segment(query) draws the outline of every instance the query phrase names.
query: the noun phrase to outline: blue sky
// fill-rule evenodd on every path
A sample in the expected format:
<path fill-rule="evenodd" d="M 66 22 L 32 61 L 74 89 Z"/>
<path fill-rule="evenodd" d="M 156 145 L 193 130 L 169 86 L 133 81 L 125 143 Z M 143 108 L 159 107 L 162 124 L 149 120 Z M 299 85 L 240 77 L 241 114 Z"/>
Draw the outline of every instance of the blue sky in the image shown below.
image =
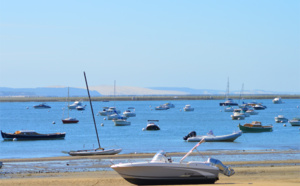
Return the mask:
<path fill-rule="evenodd" d="M 230 77 L 230 90 L 240 90 L 244 82 L 244 90 L 262 89 L 269 91 L 283 91 L 300 92 L 300 1 L 296 0 L 278 1 L 274 0 L 234 1 L 202 1 L 198 0 L 182 1 L 169 0 L 149 1 L 99 1 L 94 0 L 88 1 L 66 1 L 0 0 L 0 87 L 27 88 L 57 86 L 85 87 L 83 71 L 86 71 L 90 86 L 105 85 L 113 85 L 115 79 L 118 86 L 157 87 L 186 87 L 200 89 L 210 89 L 225 90 L 227 85 L 227 78 Z"/>

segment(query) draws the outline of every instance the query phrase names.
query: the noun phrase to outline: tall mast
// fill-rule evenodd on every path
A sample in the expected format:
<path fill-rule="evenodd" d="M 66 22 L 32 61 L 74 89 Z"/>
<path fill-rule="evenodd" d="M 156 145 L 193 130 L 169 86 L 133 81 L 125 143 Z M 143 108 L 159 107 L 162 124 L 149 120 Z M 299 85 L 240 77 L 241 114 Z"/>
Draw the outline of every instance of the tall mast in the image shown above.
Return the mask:
<path fill-rule="evenodd" d="M 114 80 L 114 108 L 115 106 L 115 99 L 116 87 L 116 80 Z"/>
<path fill-rule="evenodd" d="M 229 78 L 228 76 L 227 89 L 226 96 L 226 100 L 228 100 L 229 96 Z"/>
<path fill-rule="evenodd" d="M 240 103 L 240 99 L 241 100 L 244 89 L 244 84 L 243 82 L 242 87 L 240 94 L 239 101 Z"/>
<path fill-rule="evenodd" d="M 68 88 L 68 119 L 69 117 L 69 86 Z"/>
<path fill-rule="evenodd" d="M 98 134 L 96 123 L 94 115 L 93 108 L 90 95 L 88 85 L 86 75 L 84 71 L 84 74 L 86 85 L 89 98 L 89 100 L 91 108 L 93 118 L 95 129 L 98 142 L 99 148 L 101 149 L 100 143 L 99 139 Z"/>

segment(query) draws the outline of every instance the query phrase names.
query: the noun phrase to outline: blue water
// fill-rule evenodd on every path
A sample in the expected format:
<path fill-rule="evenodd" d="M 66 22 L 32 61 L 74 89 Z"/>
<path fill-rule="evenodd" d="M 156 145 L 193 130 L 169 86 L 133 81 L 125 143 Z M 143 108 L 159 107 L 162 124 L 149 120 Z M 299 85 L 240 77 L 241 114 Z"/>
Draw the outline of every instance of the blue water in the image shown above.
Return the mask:
<path fill-rule="evenodd" d="M 197 143 L 185 142 L 182 138 L 191 131 L 196 131 L 198 135 L 205 134 L 210 130 L 213 130 L 215 135 L 223 135 L 231 133 L 238 130 L 238 123 L 243 124 L 247 122 L 257 121 L 261 121 L 263 125 L 273 124 L 274 128 L 273 132 L 261 133 L 247 133 L 236 139 L 235 142 L 213 142 L 201 144 L 198 150 L 203 151 L 238 150 L 261 150 L 272 149 L 281 151 L 290 150 L 300 150 L 300 132 L 299 127 L 293 127 L 287 122 L 285 128 L 282 123 L 275 123 L 274 116 L 283 115 L 289 119 L 300 115 L 300 99 L 290 99 L 284 100 L 285 104 L 273 104 L 271 99 L 260 100 L 268 109 L 259 111 L 259 114 L 248 117 L 244 120 L 237 121 L 231 120 L 231 113 L 223 111 L 219 104 L 222 100 L 175 100 L 170 102 L 176 105 L 173 109 L 156 111 L 154 107 L 171 101 L 129 101 L 93 102 L 94 111 L 100 139 L 101 146 L 105 148 L 123 148 L 121 154 L 128 153 L 153 153 L 163 149 L 167 152 L 187 152 Z M 62 140 L 16 141 L 4 141 L 1 137 L 0 142 L 0 159 L 7 158 L 55 157 L 56 156 L 69 156 L 61 151 L 88 149 L 97 147 L 97 141 L 89 103 L 85 102 L 87 106 L 85 111 L 72 110 L 69 115 L 80 120 L 78 124 L 62 124 L 61 118 L 67 116 L 66 111 L 63 117 L 63 109 L 67 104 L 64 102 L 48 102 L 52 109 L 34 109 L 33 105 L 40 104 L 36 102 L 2 102 L 0 105 L 0 130 L 13 133 L 17 130 L 34 130 L 40 133 L 66 132 L 66 138 Z M 135 107 L 136 117 L 127 119 L 132 122 L 130 126 L 114 126 L 113 122 L 109 120 L 104 120 L 105 117 L 95 115 L 105 106 L 115 106 L 123 112 L 129 107 Z M 150 119 L 155 120 L 159 120 L 161 131 L 144 131 L 142 130 Z M 196 109 L 194 112 L 187 112 L 181 111 L 186 104 L 189 104 Z M 100 126 L 103 122 L 104 126 Z"/>

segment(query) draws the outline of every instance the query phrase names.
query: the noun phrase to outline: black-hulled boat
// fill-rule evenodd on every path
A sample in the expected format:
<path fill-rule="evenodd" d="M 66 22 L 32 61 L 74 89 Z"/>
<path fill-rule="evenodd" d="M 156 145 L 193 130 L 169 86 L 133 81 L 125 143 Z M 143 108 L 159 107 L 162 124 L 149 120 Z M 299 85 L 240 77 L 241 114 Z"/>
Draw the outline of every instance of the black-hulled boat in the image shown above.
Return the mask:
<path fill-rule="evenodd" d="M 160 130 L 159 126 L 158 125 L 159 120 L 148 120 L 147 126 L 146 126 L 145 130 Z"/>
<path fill-rule="evenodd" d="M 65 132 L 63 133 L 58 133 L 42 134 L 38 133 L 33 130 L 20 130 L 13 133 L 6 133 L 2 131 L 1 130 L 1 134 L 4 140 L 15 140 L 13 139 L 22 140 L 40 140 L 57 139 L 64 139 L 66 134 Z"/>
<path fill-rule="evenodd" d="M 50 106 L 45 104 L 46 103 L 43 103 L 38 105 L 32 106 L 36 109 L 43 109 L 52 108 Z"/>

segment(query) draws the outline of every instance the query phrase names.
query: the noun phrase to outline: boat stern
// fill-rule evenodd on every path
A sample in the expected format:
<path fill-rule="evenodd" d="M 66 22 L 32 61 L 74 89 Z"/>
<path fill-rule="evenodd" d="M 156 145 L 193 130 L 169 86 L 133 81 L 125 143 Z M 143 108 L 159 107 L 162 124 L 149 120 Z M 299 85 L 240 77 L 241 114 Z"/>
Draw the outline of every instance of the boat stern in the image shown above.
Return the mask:
<path fill-rule="evenodd" d="M 220 172 L 229 177 L 235 174 L 235 172 L 231 167 L 227 166 L 226 166 L 219 160 L 213 158 L 209 158 L 208 161 L 211 165 L 216 167 L 218 168 Z"/>

